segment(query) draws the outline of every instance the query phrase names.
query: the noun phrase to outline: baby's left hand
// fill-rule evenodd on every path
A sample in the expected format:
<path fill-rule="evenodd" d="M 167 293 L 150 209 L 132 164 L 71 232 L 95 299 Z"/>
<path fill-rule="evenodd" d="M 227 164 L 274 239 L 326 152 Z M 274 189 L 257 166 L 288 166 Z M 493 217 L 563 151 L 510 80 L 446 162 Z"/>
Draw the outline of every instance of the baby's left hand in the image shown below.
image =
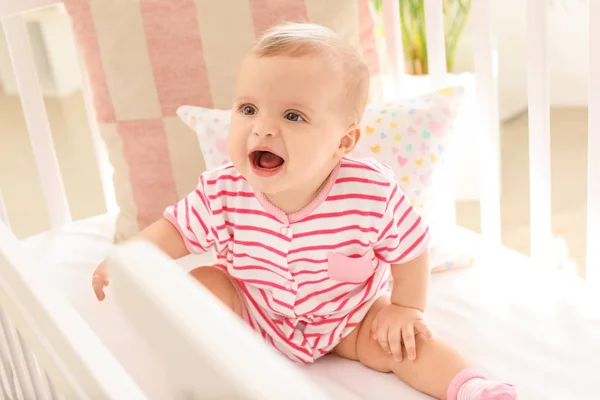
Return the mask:
<path fill-rule="evenodd" d="M 405 307 L 394 304 L 389 304 L 378 312 L 372 324 L 372 331 L 373 339 L 378 341 L 386 353 L 393 355 L 396 361 L 402 361 L 402 343 L 404 346 L 409 360 L 416 360 L 416 347 L 415 336 L 419 333 L 430 339 L 433 336 L 424 321 L 422 313 L 418 310 L 413 308 Z"/>

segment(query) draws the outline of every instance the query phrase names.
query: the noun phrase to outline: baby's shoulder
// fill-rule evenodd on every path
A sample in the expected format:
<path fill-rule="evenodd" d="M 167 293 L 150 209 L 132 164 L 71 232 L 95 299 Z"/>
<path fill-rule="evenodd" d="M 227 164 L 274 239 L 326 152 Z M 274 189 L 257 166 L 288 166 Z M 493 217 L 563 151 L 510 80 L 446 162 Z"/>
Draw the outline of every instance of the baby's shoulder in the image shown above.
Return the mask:
<path fill-rule="evenodd" d="M 383 196 L 389 196 L 395 186 L 397 186 L 397 180 L 394 173 L 390 167 L 372 158 L 354 158 L 346 157 L 342 160 L 338 176 L 336 180 L 338 184 L 354 191 L 359 190 L 365 193 L 375 194 Z"/>
<path fill-rule="evenodd" d="M 218 193 L 234 192 L 245 191 L 249 191 L 249 184 L 245 179 L 233 165 L 230 163 L 222 166 L 205 170 L 200 176 L 199 180 L 199 184 L 206 193 L 214 195 Z M 213 198 L 216 196 L 210 196 Z"/>

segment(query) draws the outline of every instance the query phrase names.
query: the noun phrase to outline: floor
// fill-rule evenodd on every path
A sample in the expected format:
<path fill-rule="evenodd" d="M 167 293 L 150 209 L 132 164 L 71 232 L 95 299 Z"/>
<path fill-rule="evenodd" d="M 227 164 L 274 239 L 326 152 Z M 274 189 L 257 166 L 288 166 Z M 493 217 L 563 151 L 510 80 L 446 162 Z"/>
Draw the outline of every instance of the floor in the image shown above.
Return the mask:
<path fill-rule="evenodd" d="M 583 108 L 558 108 L 551 111 L 552 136 L 552 203 L 554 236 L 563 239 L 569 254 L 581 273 L 585 258 L 586 170 L 587 110 Z M 0 188 L 14 232 L 21 238 L 50 228 L 49 219 L 43 206 L 44 202 L 23 115 L 18 97 L 0 93 Z M 93 216 L 105 212 L 99 175 L 96 168 L 94 152 L 87 125 L 84 105 L 81 92 L 61 99 L 46 99 L 46 105 L 69 202 L 75 219 Z M 527 255 L 529 246 L 528 120 L 525 113 L 509 121 L 501 127 L 502 147 L 502 238 L 505 245 Z M 459 202 L 457 206 L 457 219 L 459 224 L 479 232 L 479 204 L 475 202 Z"/>

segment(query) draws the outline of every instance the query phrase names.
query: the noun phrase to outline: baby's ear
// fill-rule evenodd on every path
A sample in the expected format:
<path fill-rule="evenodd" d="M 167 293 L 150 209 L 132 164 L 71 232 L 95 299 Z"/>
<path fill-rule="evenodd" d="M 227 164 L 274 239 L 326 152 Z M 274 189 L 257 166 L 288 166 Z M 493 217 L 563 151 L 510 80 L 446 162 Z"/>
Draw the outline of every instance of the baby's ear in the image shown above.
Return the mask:
<path fill-rule="evenodd" d="M 340 150 L 342 157 L 352 152 L 357 144 L 360 138 L 361 133 L 361 129 L 360 124 L 354 124 L 349 127 L 347 132 L 342 138 L 340 142 L 339 150 Z"/>

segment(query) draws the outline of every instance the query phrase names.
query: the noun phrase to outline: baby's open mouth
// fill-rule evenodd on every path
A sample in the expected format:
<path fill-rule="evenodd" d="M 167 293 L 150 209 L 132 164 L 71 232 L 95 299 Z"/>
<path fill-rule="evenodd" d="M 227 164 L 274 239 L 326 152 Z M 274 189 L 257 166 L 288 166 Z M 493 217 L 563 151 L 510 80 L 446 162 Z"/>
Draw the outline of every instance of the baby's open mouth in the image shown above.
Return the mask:
<path fill-rule="evenodd" d="M 250 153 L 250 160 L 255 168 L 259 169 L 268 170 L 274 170 L 280 167 L 284 164 L 285 160 L 281 157 L 269 151 L 257 150 Z"/>

